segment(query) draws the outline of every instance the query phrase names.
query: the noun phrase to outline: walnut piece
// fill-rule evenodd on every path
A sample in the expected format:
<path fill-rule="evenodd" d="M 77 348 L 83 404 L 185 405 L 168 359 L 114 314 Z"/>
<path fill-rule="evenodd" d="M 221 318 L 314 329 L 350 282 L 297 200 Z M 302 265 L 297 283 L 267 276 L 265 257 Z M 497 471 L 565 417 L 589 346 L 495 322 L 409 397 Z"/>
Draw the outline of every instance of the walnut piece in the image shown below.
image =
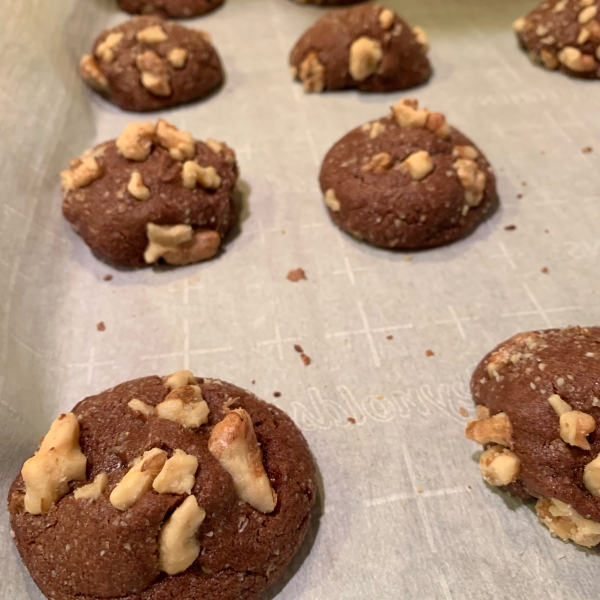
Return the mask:
<path fill-rule="evenodd" d="M 503 412 L 487 418 L 472 420 L 466 426 L 465 437 L 483 445 L 490 443 L 498 444 L 512 448 L 512 425 L 508 416 Z"/>
<path fill-rule="evenodd" d="M 486 405 L 476 405 L 476 414 L 478 419 L 484 419 L 489 418 L 490 414 L 490 412 Z"/>
<path fill-rule="evenodd" d="M 154 25 L 146 28 L 139 31 L 136 35 L 137 40 L 141 43 L 151 45 L 160 43 L 168 40 L 168 36 L 165 32 L 160 25 Z"/>
<path fill-rule="evenodd" d="M 193 234 L 192 226 L 186 224 L 170 225 L 159 225 L 152 223 L 147 223 L 147 234 L 149 242 L 144 254 L 144 259 L 146 263 L 150 264 L 155 262 L 161 258 L 165 253 L 174 249 L 181 244 L 191 241 Z"/>
<path fill-rule="evenodd" d="M 95 51 L 96 56 L 105 62 L 109 63 L 113 61 L 115 57 L 114 51 L 121 41 L 124 36 L 123 32 L 112 32 L 107 36 L 103 42 L 98 45 Z"/>
<path fill-rule="evenodd" d="M 104 93 L 109 90 L 109 85 L 107 80 L 103 73 L 100 70 L 97 61 L 93 56 L 87 54 L 82 56 L 79 66 L 80 73 L 82 77 L 91 87 L 99 92 Z"/>
<path fill-rule="evenodd" d="M 393 158 L 389 153 L 383 152 L 370 157 L 372 158 L 361 168 L 362 171 L 376 173 L 381 173 L 390 170 L 393 165 Z"/>
<path fill-rule="evenodd" d="M 540 49 L 540 58 L 545 67 L 550 70 L 554 70 L 558 68 L 559 62 L 555 55 L 551 52 L 545 49 Z"/>
<path fill-rule="evenodd" d="M 155 408 L 149 405 L 138 399 L 133 399 L 127 403 L 130 409 L 143 415 L 148 416 L 155 414 Z"/>
<path fill-rule="evenodd" d="M 527 23 L 526 19 L 523 17 L 519 17 L 514 21 L 512 25 L 515 32 L 520 33 L 521 33 L 526 29 Z"/>
<path fill-rule="evenodd" d="M 170 156 L 175 160 L 180 162 L 194 158 L 196 151 L 196 144 L 193 137 L 190 132 L 178 130 L 178 128 L 160 118 L 156 127 L 156 134 L 158 142 L 162 147 L 169 151 Z"/>
<path fill-rule="evenodd" d="M 412 30 L 417 42 L 422 48 L 423 52 L 427 52 L 429 49 L 429 44 L 428 39 L 426 33 L 423 28 L 418 26 L 414 26 Z"/>
<path fill-rule="evenodd" d="M 571 540 L 577 544 L 589 548 L 596 546 L 600 541 L 600 523 L 587 519 L 583 517 L 569 505 L 553 498 L 540 498 L 536 504 L 536 511 L 539 519 L 555 534 L 563 540 Z"/>
<path fill-rule="evenodd" d="M 106 473 L 101 473 L 95 477 L 93 482 L 77 489 L 74 493 L 75 500 L 88 500 L 92 501 L 97 499 L 108 487 L 108 477 Z"/>
<path fill-rule="evenodd" d="M 465 192 L 465 205 L 467 208 L 479 206 L 484 196 L 486 181 L 486 176 L 484 172 L 480 170 L 475 160 L 459 158 L 453 163 L 453 167 L 456 172 L 459 181 Z"/>
<path fill-rule="evenodd" d="M 150 490 L 153 482 L 162 469 L 167 459 L 167 454 L 164 450 L 157 448 L 153 448 L 134 460 L 133 465 L 113 490 L 110 495 L 110 501 L 113 506 L 119 510 L 124 511 L 132 506 L 145 494 Z"/>
<path fill-rule="evenodd" d="M 420 181 L 426 178 L 434 169 L 434 165 L 428 152 L 426 151 L 418 151 L 408 156 L 400 165 L 401 168 L 407 170 L 411 178 L 415 181 Z"/>
<path fill-rule="evenodd" d="M 141 81 L 143 86 L 154 95 L 164 97 L 171 95 L 172 91 L 169 74 L 168 74 L 165 60 L 152 50 L 147 50 L 136 57 L 136 65 L 141 74 Z"/>
<path fill-rule="evenodd" d="M 559 417 L 568 412 L 572 411 L 572 407 L 566 402 L 557 394 L 552 394 L 548 399 L 548 401 L 556 413 Z"/>
<path fill-rule="evenodd" d="M 349 60 L 349 73 L 355 81 L 362 81 L 378 71 L 383 58 L 383 53 L 381 43 L 377 40 L 364 36 L 362 36 L 354 41 L 350 47 Z"/>
<path fill-rule="evenodd" d="M 226 163 L 230 164 L 234 164 L 236 159 L 235 151 L 231 148 L 225 143 L 212 139 L 207 139 L 205 143 L 212 151 L 224 157 Z"/>
<path fill-rule="evenodd" d="M 425 128 L 429 112 L 425 109 L 419 109 L 418 101 L 410 99 L 403 99 L 398 102 L 392 109 L 393 116 L 399 126 L 411 129 L 421 129 Z"/>
<path fill-rule="evenodd" d="M 24 500 L 24 506 L 26 511 L 32 514 L 41 514 L 48 511 L 53 505 L 70 491 L 69 482 L 85 480 L 87 460 L 81 451 L 79 443 L 80 427 L 76 416 L 72 413 L 66 413 L 58 417 L 52 424 L 49 431 L 42 441 L 39 449 L 36 454 L 25 462 L 21 471 L 26 490 Z"/>
<path fill-rule="evenodd" d="M 583 476 L 583 481 L 586 488 L 594 497 L 600 497 L 600 455 L 585 466 Z"/>
<path fill-rule="evenodd" d="M 594 57 L 583 53 L 577 48 L 570 46 L 566 46 L 560 50 L 557 57 L 559 62 L 566 66 L 569 69 L 575 72 L 587 72 L 596 69 L 597 65 Z"/>
<path fill-rule="evenodd" d="M 341 208 L 341 205 L 335 194 L 335 191 L 332 189 L 328 189 L 325 193 L 324 198 L 324 202 L 329 209 L 334 212 L 339 212 Z"/>
<path fill-rule="evenodd" d="M 195 189 L 198 182 L 204 189 L 213 190 L 217 189 L 220 187 L 222 180 L 213 166 L 203 167 L 194 161 L 186 161 L 183 166 L 182 173 L 182 177 L 183 185 L 190 189 Z"/>
<path fill-rule="evenodd" d="M 221 238 L 217 231 L 206 229 L 199 229 L 193 230 L 191 226 L 186 224 L 172 225 L 159 225 L 152 223 L 147 223 L 147 234 L 149 242 L 144 254 L 144 259 L 147 264 L 152 264 L 162 258 L 170 265 L 187 265 L 210 259 L 216 255 L 220 246 Z"/>
<path fill-rule="evenodd" d="M 145 161 L 150 155 L 156 132 L 156 125 L 149 122 L 128 123 L 121 135 L 116 139 L 116 145 L 119 152 L 126 158 L 130 160 L 141 162 Z"/>
<path fill-rule="evenodd" d="M 192 565 L 200 553 L 200 544 L 197 538 L 197 533 L 206 516 L 205 510 L 198 506 L 195 496 L 189 496 L 173 513 L 162 527 L 158 538 L 159 570 L 171 575 L 183 572 Z"/>
<path fill-rule="evenodd" d="M 379 14 L 378 18 L 379 24 L 383 30 L 388 30 L 392 27 L 394 20 L 395 15 L 391 10 L 386 8 L 382 10 Z"/>
<path fill-rule="evenodd" d="M 491 485 L 496 486 L 504 486 L 517 480 L 520 470 L 520 460 L 516 454 L 504 446 L 500 445 L 495 445 L 483 452 L 479 461 L 479 469 L 485 481 Z"/>
<path fill-rule="evenodd" d="M 142 175 L 137 171 L 133 171 L 130 178 L 127 188 L 130 194 L 135 198 L 140 201 L 144 201 L 148 199 L 150 195 L 150 191 L 148 187 L 145 186 L 143 182 Z"/>
<path fill-rule="evenodd" d="M 179 370 L 168 376 L 163 379 L 163 383 L 168 389 L 172 391 L 185 386 L 195 386 L 200 393 L 200 388 L 197 384 L 196 378 L 190 370 Z"/>
<path fill-rule="evenodd" d="M 174 68 L 179 69 L 183 68 L 186 64 L 188 52 L 183 48 L 174 48 L 168 53 L 167 58 L 169 62 Z"/>
<path fill-rule="evenodd" d="M 302 83 L 304 91 L 307 93 L 319 93 L 323 91 L 325 86 L 325 67 L 319 60 L 318 56 L 315 52 L 311 52 L 302 62 L 298 71 L 298 76 Z"/>
<path fill-rule="evenodd" d="M 231 475 L 238 497 L 263 513 L 269 513 L 273 511 L 277 503 L 277 495 L 272 488 L 264 468 L 261 449 L 258 443 L 251 418 L 247 411 L 241 408 L 229 411 L 222 421 L 217 424 L 211 433 L 208 443 L 209 451 L 219 462 L 222 467 Z"/>
<path fill-rule="evenodd" d="M 198 461 L 196 457 L 188 454 L 180 449 L 176 449 L 172 457 L 167 460 L 162 469 L 152 484 L 153 489 L 160 494 L 181 494 L 185 493 L 190 494 L 195 482 L 195 474 L 198 468 Z"/>
<path fill-rule="evenodd" d="M 189 429 L 197 428 L 207 422 L 210 410 L 207 403 L 203 400 L 200 392 L 195 389 L 198 386 L 184 386 L 169 393 L 163 402 L 159 403 L 156 407 L 156 414 L 161 418 L 179 423 Z"/>
<path fill-rule="evenodd" d="M 70 191 L 79 188 L 86 187 L 102 176 L 102 170 L 94 157 L 91 156 L 83 159 L 77 159 L 73 161 L 69 169 L 65 170 L 60 173 L 63 189 Z"/>
<path fill-rule="evenodd" d="M 578 447 L 584 450 L 590 450 L 590 445 L 586 436 L 595 431 L 596 423 L 593 417 L 589 414 L 574 410 L 571 411 L 563 413 L 560 417 L 560 435 L 563 441 L 570 445 Z"/>
<path fill-rule="evenodd" d="M 453 149 L 452 155 L 454 158 L 458 158 L 474 160 L 478 159 L 479 153 L 475 147 L 469 145 L 464 146 L 455 146 Z"/>
<path fill-rule="evenodd" d="M 583 25 L 587 23 L 596 17 L 598 11 L 597 6 L 592 5 L 584 8 L 579 12 L 578 17 L 578 22 Z"/>

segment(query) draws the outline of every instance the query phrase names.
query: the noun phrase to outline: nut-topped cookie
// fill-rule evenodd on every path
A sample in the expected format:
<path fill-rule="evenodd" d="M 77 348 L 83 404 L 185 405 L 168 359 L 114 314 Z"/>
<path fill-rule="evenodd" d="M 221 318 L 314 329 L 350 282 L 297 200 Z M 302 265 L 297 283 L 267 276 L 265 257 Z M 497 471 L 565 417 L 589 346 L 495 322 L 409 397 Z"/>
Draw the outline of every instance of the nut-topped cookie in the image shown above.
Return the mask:
<path fill-rule="evenodd" d="M 600 353 L 600 327 L 570 327 L 566 328 L 521 333 L 500 344 L 484 358 L 474 372 L 471 387 L 477 409 L 478 418 L 467 425 L 466 436 L 484 446 L 479 465 L 482 476 L 490 485 L 497 486 L 524 500 L 537 499 L 536 510 L 539 518 L 556 536 L 590 548 L 600 543 Z"/>
<path fill-rule="evenodd" d="M 147 377 L 131 381 L 81 401 L 72 411 L 57 418 L 34 456 L 28 460 L 9 490 L 8 505 L 14 540 L 24 563 L 42 592 L 55 600 L 73 600 L 123 597 L 133 600 L 170 600 L 174 598 L 253 599 L 280 576 L 305 537 L 316 492 L 314 463 L 304 437 L 286 414 L 238 387 L 216 380 L 195 378 L 190 371 L 180 371 L 164 378 Z"/>
<path fill-rule="evenodd" d="M 559 69 L 569 75 L 582 78 L 600 78 L 600 3 L 595 0 L 547 0 L 525 16 L 516 20 L 513 24 L 520 45 L 526 51 L 533 62 L 551 70 Z"/>
<path fill-rule="evenodd" d="M 132 14 L 155 14 L 169 18 L 188 18 L 203 15 L 214 10 L 223 4 L 224 0 L 116 0 L 120 8 Z"/>
<path fill-rule="evenodd" d="M 203 98 L 220 86 L 224 77 L 220 59 L 206 31 L 193 30 L 157 17 L 144 16 L 134 18 L 116 27 L 103 31 L 96 40 L 91 54 L 84 55 L 80 62 L 80 74 L 89 86 L 123 109 L 138 112 L 157 110 L 179 105 Z"/>
<path fill-rule="evenodd" d="M 448 125 L 444 115 L 419 107 L 417 100 L 400 100 L 392 109 L 391 115 L 356 128 L 341 139 L 327 153 L 321 168 L 320 183 L 331 218 L 341 228 L 357 238 L 385 248 L 406 249 L 425 249 L 450 243 L 468 234 L 493 210 L 497 202 L 494 174 L 484 155 L 466 136 Z"/>
<path fill-rule="evenodd" d="M 160 260 L 172 265 L 186 265 L 209 259 L 216 255 L 225 236 L 237 220 L 237 207 L 234 199 L 238 172 L 234 151 L 224 143 L 210 139 L 205 142 L 197 141 L 190 135 L 161 119 L 156 122 L 130 123 L 119 137 L 88 150 L 72 161 L 69 168 L 61 173 L 63 196 L 63 214 L 94 252 L 115 264 L 125 266 L 141 266 L 153 264 Z"/>
<path fill-rule="evenodd" d="M 348 9 L 331 11 L 321 18 L 301 36 L 290 54 L 290 65 L 292 76 L 301 82 L 306 93 L 356 88 L 364 92 L 377 92 L 398 90 L 414 87 L 427 81 L 431 74 L 431 66 L 427 57 L 428 44 L 425 32 L 419 27 L 412 28 L 393 11 L 374 4 L 366 4 Z"/>

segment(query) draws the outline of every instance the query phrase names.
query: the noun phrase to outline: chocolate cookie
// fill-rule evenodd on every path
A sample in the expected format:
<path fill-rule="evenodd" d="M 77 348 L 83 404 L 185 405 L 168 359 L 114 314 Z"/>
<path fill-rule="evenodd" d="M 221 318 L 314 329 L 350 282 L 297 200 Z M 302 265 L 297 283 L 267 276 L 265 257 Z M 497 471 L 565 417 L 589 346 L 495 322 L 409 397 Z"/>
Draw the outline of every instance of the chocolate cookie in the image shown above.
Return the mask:
<path fill-rule="evenodd" d="M 217 254 L 223 238 L 237 220 L 237 208 L 234 197 L 238 173 L 235 154 L 226 144 L 209 139 L 205 142 L 195 141 L 190 133 L 182 131 L 161 119 L 156 123 L 130 123 L 118 139 L 98 145 L 70 163 L 69 169 L 61 172 L 63 195 L 63 214 L 93 251 L 117 265 L 130 266 L 143 266 L 162 260 L 171 265 L 185 265 L 212 258 Z"/>
<path fill-rule="evenodd" d="M 297 551 L 307 531 L 316 494 L 314 465 L 305 439 L 286 413 L 236 386 L 216 380 L 195 378 L 189 371 L 180 371 L 166 378 L 147 377 L 128 382 L 84 400 L 55 421 L 34 457 L 28 460 L 9 489 L 8 504 L 14 540 L 27 569 L 43 593 L 54 600 L 89 600 L 124 597 L 128 600 L 171 600 L 178 597 L 216 600 L 252 600 L 279 577 Z"/>
<path fill-rule="evenodd" d="M 592 79 L 600 78 L 600 19 L 598 13 L 600 2 L 593 0 L 547 0 L 524 17 L 517 19 L 513 24 L 521 47 L 527 51 L 531 60 L 551 70 L 559 69 L 571 76 Z"/>
<path fill-rule="evenodd" d="M 428 48 L 426 35 L 421 28 L 416 27 L 411 30 L 407 23 L 389 9 L 372 4 L 366 4 L 348 9 L 331 11 L 320 19 L 302 35 L 291 52 L 290 63 L 293 77 L 301 81 L 306 92 L 317 92 L 355 88 L 365 92 L 377 92 L 399 90 L 414 87 L 427 81 L 431 74 L 431 67 L 426 55 Z"/>
<path fill-rule="evenodd" d="M 166 21 L 158 17 L 136 17 L 114 28 L 105 30 L 97 38 L 91 55 L 84 55 L 80 62 L 80 74 L 89 86 L 123 109 L 140 112 L 162 109 L 179 105 L 203 98 L 222 84 L 224 75 L 219 57 L 206 32 L 188 29 L 180 25 Z"/>
<path fill-rule="evenodd" d="M 124 10 L 133 14 L 157 14 L 164 17 L 177 18 L 189 18 L 205 14 L 214 10 L 223 4 L 224 0 L 117 0 L 118 5 Z"/>
<path fill-rule="evenodd" d="M 422 249 L 448 244 L 468 234 L 493 210 L 497 202 L 494 175 L 485 157 L 468 138 L 448 125 L 442 114 L 420 109 L 416 100 L 402 100 L 393 107 L 391 116 L 368 123 L 348 133 L 329 150 L 321 168 L 320 183 L 330 215 L 337 225 L 357 238 L 385 248 Z"/>
<path fill-rule="evenodd" d="M 591 548 L 600 542 L 600 427 L 600 327 L 570 328 L 521 333 L 501 344 L 485 357 L 474 372 L 471 387 L 477 407 L 478 419 L 467 424 L 466 437 L 486 446 L 479 463 L 481 472 L 488 484 L 501 487 L 521 499 L 537 499 L 536 508 L 540 520 L 557 536 Z"/>

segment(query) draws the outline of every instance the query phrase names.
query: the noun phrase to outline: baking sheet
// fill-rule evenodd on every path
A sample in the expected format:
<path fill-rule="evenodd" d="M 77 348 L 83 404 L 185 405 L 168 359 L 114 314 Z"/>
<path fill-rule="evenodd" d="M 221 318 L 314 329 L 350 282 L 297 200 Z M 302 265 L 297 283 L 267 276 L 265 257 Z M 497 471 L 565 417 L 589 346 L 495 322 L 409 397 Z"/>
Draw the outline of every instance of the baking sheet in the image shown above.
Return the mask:
<path fill-rule="evenodd" d="M 598 555 L 551 538 L 529 508 L 485 486 L 478 473 L 475 445 L 464 439 L 460 406 L 473 412 L 467 382 L 475 364 L 494 344 L 523 329 L 600 322 L 598 272 L 600 204 L 598 83 L 576 81 L 535 68 L 517 48 L 509 23 L 531 6 L 522 0 L 442 0 L 382 2 L 426 29 L 432 45 L 433 80 L 415 92 L 363 96 L 354 92 L 307 96 L 289 78 L 286 57 L 295 40 L 324 11 L 283 0 L 228 0 L 223 9 L 187 24 L 209 30 L 228 70 L 226 87 L 211 100 L 158 114 L 202 138 L 223 139 L 237 150 L 247 199 L 240 232 L 216 261 L 175 270 L 117 270 L 97 260 L 61 217 L 58 171 L 85 148 L 118 135 L 128 121 L 146 118 L 123 112 L 90 93 L 78 79 L 76 65 L 101 28 L 126 20 L 110 0 L 1 0 L 0 217 L 0 365 L 0 496 L 5 497 L 9 484 L 57 414 L 88 395 L 134 377 L 191 367 L 197 375 L 223 378 L 250 389 L 289 412 L 308 438 L 323 479 L 323 492 L 307 544 L 287 574 L 265 597 L 287 600 L 551 598 L 587 599 L 597 597 Z M 411 95 L 432 109 L 442 111 L 486 152 L 498 175 L 501 209 L 471 237 L 446 248 L 408 255 L 367 247 L 340 233 L 328 220 L 317 183 L 318 166 L 327 148 L 351 128 L 387 113 L 390 104 Z M 41 599 L 12 546 L 5 512 L 0 515 L 0 599 Z M 309 280 L 291 284 L 285 274 L 296 266 L 304 268 Z M 301 344 L 313 361 L 304 366 L 292 345 Z M 580 149 L 598 145 L 590 155 Z"/>

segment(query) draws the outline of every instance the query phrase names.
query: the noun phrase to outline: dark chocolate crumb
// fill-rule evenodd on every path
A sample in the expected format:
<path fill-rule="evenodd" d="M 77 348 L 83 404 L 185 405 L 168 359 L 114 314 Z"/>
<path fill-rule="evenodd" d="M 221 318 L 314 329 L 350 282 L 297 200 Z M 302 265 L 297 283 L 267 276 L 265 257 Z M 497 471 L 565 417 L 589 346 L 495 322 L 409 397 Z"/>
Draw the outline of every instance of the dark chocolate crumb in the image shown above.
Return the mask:
<path fill-rule="evenodd" d="M 297 282 L 301 280 L 306 280 L 307 278 L 305 272 L 302 268 L 296 268 L 298 269 L 293 269 L 289 271 L 287 275 L 287 279 L 293 282 Z"/>
<path fill-rule="evenodd" d="M 352 424 L 356 424 L 356 419 L 352 417 L 348 417 L 347 420 Z"/>
<path fill-rule="evenodd" d="M 273 394 L 274 397 L 280 397 L 282 395 L 281 392 L 277 391 L 276 390 Z"/>
<path fill-rule="evenodd" d="M 549 271 L 550 270 L 546 267 L 543 267 L 541 270 L 542 273 L 547 274 Z"/>
<path fill-rule="evenodd" d="M 311 364 L 311 359 L 307 354 L 303 353 L 301 354 L 301 358 L 305 366 L 307 366 Z"/>
<path fill-rule="evenodd" d="M 255 379 L 254 381 L 253 379 L 251 383 L 254 385 L 255 385 L 256 381 L 255 383 Z"/>
<path fill-rule="evenodd" d="M 109 274 L 107 274 L 103 276 L 104 281 L 111 281 L 113 279 L 113 275 Z"/>
<path fill-rule="evenodd" d="M 104 322 L 99 322 L 96 327 L 98 331 L 102 332 L 106 330 L 106 326 L 105 326 Z"/>
<path fill-rule="evenodd" d="M 435 354 L 432 350 L 428 349 L 429 350 L 426 350 L 425 354 L 427 357 L 431 357 L 435 355 Z"/>
<path fill-rule="evenodd" d="M 302 346 L 298 344 L 295 344 L 294 346 L 294 350 L 299 353 L 303 353 L 304 352 Z"/>
<path fill-rule="evenodd" d="M 513 224 L 509 224 L 511 225 L 507 225 L 503 228 L 507 231 L 512 231 L 516 230 L 517 226 Z"/>
<path fill-rule="evenodd" d="M 581 150 L 583 154 L 588 154 L 592 152 L 593 152 L 593 148 L 590 146 L 586 146 Z"/>
<path fill-rule="evenodd" d="M 523 198 L 523 194 L 522 193 L 518 193 L 520 194 L 517 194 L 516 198 L 518 199 L 522 199 Z"/>
<path fill-rule="evenodd" d="M 392 340 L 393 339 L 393 335 L 390 334 L 386 336 L 387 341 L 388 340 Z"/>

